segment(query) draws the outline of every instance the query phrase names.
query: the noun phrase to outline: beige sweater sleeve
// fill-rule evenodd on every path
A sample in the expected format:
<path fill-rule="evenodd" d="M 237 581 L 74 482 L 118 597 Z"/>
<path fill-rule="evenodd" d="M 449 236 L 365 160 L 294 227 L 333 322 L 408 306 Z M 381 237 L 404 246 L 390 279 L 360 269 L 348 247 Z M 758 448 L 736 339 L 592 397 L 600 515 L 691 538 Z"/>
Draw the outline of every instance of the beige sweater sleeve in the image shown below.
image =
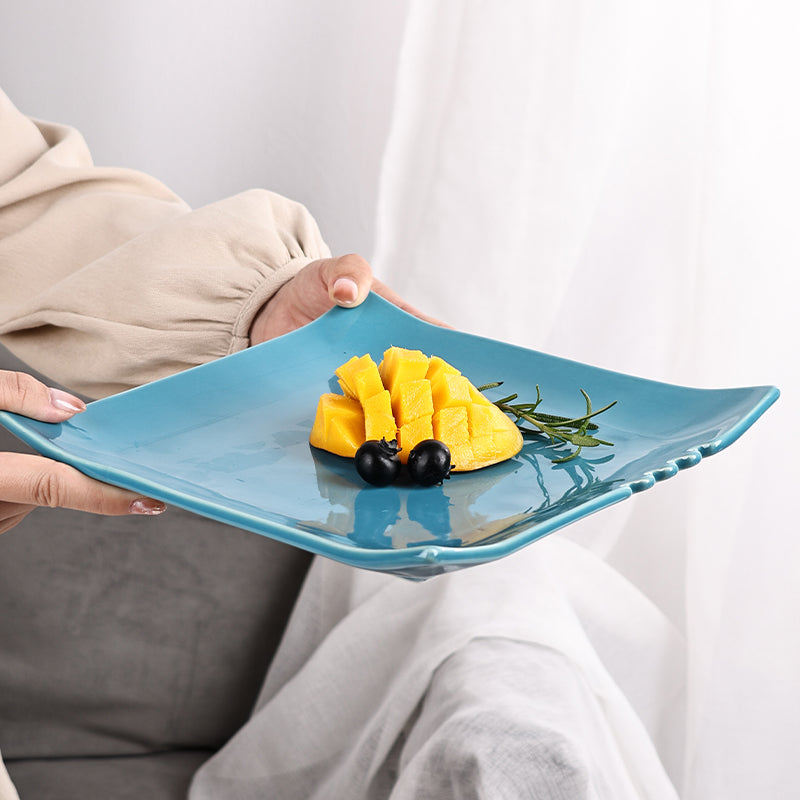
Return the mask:
<path fill-rule="evenodd" d="M 27 119 L 0 91 L 0 342 L 27 364 L 73 390 L 97 399 L 248 347 L 248 330 L 257 311 L 280 287 L 310 261 L 331 255 L 313 219 L 303 206 L 266 190 L 252 190 L 193 211 L 156 179 L 132 170 L 95 167 L 82 136 L 71 128 Z"/>

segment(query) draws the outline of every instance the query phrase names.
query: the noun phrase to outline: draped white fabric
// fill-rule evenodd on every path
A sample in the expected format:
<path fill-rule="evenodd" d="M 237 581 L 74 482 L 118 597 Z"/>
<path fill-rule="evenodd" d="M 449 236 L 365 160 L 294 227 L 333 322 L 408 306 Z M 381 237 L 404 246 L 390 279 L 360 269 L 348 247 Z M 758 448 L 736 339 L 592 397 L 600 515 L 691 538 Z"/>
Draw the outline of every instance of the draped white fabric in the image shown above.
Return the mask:
<path fill-rule="evenodd" d="M 798 526 L 789 508 L 797 430 L 791 419 L 800 388 L 796 350 L 800 337 L 794 307 L 797 294 L 800 113 L 792 84 L 800 66 L 794 40 L 800 17 L 791 4 L 754 2 L 464 3 L 415 3 L 404 42 L 395 117 L 384 163 L 376 263 L 386 280 L 431 312 L 465 329 L 635 374 L 703 387 L 776 383 L 784 394 L 776 406 L 732 449 L 632 502 L 626 514 L 601 515 L 569 534 L 613 565 L 653 601 L 686 636 L 686 705 L 670 708 L 672 733 L 684 755 L 663 753 L 676 786 L 685 798 L 791 797 L 797 795 L 791 753 L 800 744 L 797 616 Z"/>
<path fill-rule="evenodd" d="M 681 692 L 683 648 L 679 636 L 661 614 L 616 573 L 578 545 L 555 538 L 494 564 L 417 584 L 320 559 L 315 562 L 279 654 L 272 667 L 252 719 L 195 777 L 192 800 L 269 798 L 319 800 L 330 798 L 518 798 L 610 800 L 674 800 L 677 796 L 651 741 L 661 733 L 663 715 Z M 597 645 L 625 675 L 627 698 L 596 650 Z M 591 613 L 600 595 L 604 599 L 600 613 Z"/>
<path fill-rule="evenodd" d="M 786 4 L 687 2 L 472 2 L 418 0 L 410 6 L 400 57 L 394 114 L 383 162 L 374 264 L 381 277 L 418 305 L 464 329 L 646 377 L 705 387 L 776 383 L 784 396 L 740 443 L 707 463 L 498 564 L 414 585 L 317 562 L 252 722 L 196 779 L 194 797 L 254 797 L 268 788 L 271 797 L 378 797 L 388 775 L 400 775 L 392 798 L 438 796 L 459 758 L 478 765 L 461 797 L 627 797 L 699 800 L 797 796 L 793 754 L 800 742 L 800 656 L 797 525 L 789 509 L 798 379 L 795 313 L 800 122 L 791 84 L 800 64 L 792 46 L 800 15 Z M 539 749 L 509 746 L 527 736 L 561 750 L 562 783 L 549 783 Z M 532 682 L 528 690 L 513 674 L 521 663 Z"/>

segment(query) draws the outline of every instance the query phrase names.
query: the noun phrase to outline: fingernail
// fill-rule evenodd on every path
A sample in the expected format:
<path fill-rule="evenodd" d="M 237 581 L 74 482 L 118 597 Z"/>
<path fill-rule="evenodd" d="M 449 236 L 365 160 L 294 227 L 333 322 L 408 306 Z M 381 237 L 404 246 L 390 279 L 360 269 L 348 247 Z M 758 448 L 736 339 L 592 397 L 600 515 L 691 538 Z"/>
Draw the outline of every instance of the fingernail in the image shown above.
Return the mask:
<path fill-rule="evenodd" d="M 130 504 L 129 510 L 131 514 L 156 515 L 163 513 L 167 507 L 165 503 L 149 498 L 138 498 Z"/>
<path fill-rule="evenodd" d="M 50 402 L 52 406 L 62 411 L 68 411 L 72 413 L 78 413 L 86 410 L 86 404 L 78 398 L 68 393 L 58 389 L 49 388 L 50 398 Z"/>
<path fill-rule="evenodd" d="M 340 277 L 334 282 L 332 290 L 333 297 L 336 302 L 341 304 L 350 305 L 354 303 L 358 297 L 358 285 L 353 279 L 346 277 Z"/>

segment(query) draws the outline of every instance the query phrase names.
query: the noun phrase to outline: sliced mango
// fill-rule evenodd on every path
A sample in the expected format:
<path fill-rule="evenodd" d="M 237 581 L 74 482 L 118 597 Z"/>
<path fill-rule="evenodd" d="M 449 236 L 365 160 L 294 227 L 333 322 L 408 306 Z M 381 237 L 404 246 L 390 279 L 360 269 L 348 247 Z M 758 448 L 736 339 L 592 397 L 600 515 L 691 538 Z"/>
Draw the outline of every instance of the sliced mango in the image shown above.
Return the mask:
<path fill-rule="evenodd" d="M 467 409 L 468 425 L 471 437 L 475 437 L 492 433 L 498 431 L 502 431 L 507 429 L 506 422 L 508 418 L 493 405 L 486 405 L 475 403 L 470 403 Z"/>
<path fill-rule="evenodd" d="M 434 404 L 437 409 L 458 406 L 469 406 L 472 402 L 469 389 L 471 385 L 468 379 L 462 375 L 443 373 L 431 382 Z"/>
<path fill-rule="evenodd" d="M 432 417 L 434 410 L 430 381 L 425 377 L 429 367 L 429 358 L 420 351 L 397 347 L 392 347 L 384 352 L 379 371 L 385 386 L 390 393 L 393 412 L 398 428 L 397 437 L 400 450 L 399 455 L 401 462 L 406 463 L 410 452 L 417 443 L 429 438 L 433 438 Z"/>
<path fill-rule="evenodd" d="M 523 445 L 522 436 L 516 424 L 480 392 L 460 371 L 438 356 L 429 357 L 417 350 L 392 347 L 385 351 L 379 367 L 369 355 L 352 358 L 335 371 L 344 395 L 322 394 L 310 439 L 311 444 L 341 455 L 352 456 L 365 439 L 398 439 L 400 458 L 404 463 L 414 446 L 425 439 L 436 438 L 450 447 L 453 472 L 469 471 L 505 460 L 517 454 Z"/>
<path fill-rule="evenodd" d="M 396 347 L 392 347 L 385 351 L 379 368 L 380 376 L 386 389 L 390 391 L 393 401 L 397 388 L 406 382 L 424 379 L 428 370 L 429 360 L 421 351 Z"/>
<path fill-rule="evenodd" d="M 429 421 L 434 411 L 434 406 L 430 382 L 426 379 L 419 379 L 405 382 L 397 386 L 392 404 L 395 417 L 399 428 L 408 423 L 421 417 L 427 417 Z"/>
<path fill-rule="evenodd" d="M 429 359 L 428 368 L 425 377 L 429 380 L 433 382 L 442 374 L 446 374 L 461 375 L 460 371 L 438 356 L 431 356 Z"/>
<path fill-rule="evenodd" d="M 398 444 L 401 449 L 398 455 L 402 463 L 407 463 L 409 454 L 415 445 L 424 440 L 434 438 L 432 424 L 430 415 L 414 419 L 401 426 L 398 430 Z"/>
<path fill-rule="evenodd" d="M 350 397 L 358 400 L 363 403 L 367 399 L 384 390 L 377 364 L 373 361 L 370 354 L 359 357 L 354 357 L 338 368 L 335 372 L 343 392 Z"/>
<path fill-rule="evenodd" d="M 487 398 L 474 386 L 470 383 L 469 392 L 471 401 L 475 404 L 484 405 L 494 406 L 494 404 Z"/>
<path fill-rule="evenodd" d="M 523 443 L 521 432 L 511 419 L 475 389 L 480 398 L 466 406 L 469 441 L 473 456 L 470 460 L 468 452 L 462 451 L 460 462 L 456 462 L 452 449 L 462 443 L 458 439 L 449 441 L 446 437 L 441 439 L 451 448 L 451 459 L 454 463 L 453 471 L 467 471 L 503 461 L 519 452 Z"/>
<path fill-rule="evenodd" d="M 452 444 L 448 444 L 451 454 L 451 471 L 468 471 L 471 469 L 478 469 L 479 467 L 470 467 L 464 465 L 476 464 L 477 462 L 471 443 L 466 443 Z"/>
<path fill-rule="evenodd" d="M 471 438 L 470 442 L 475 459 L 478 463 L 495 463 L 506 459 L 509 449 L 516 447 L 518 431 L 496 431 L 486 435 L 481 435 Z"/>
<path fill-rule="evenodd" d="M 365 440 L 365 424 L 363 411 L 360 403 L 354 398 L 327 392 L 320 397 L 309 440 L 312 445 L 342 456 L 353 457 L 358 448 Z"/>
<path fill-rule="evenodd" d="M 469 443 L 470 437 L 467 408 L 463 406 L 443 408 L 433 414 L 432 421 L 434 438 L 447 443 Z"/>
<path fill-rule="evenodd" d="M 365 440 L 378 440 L 385 438 L 388 443 L 397 438 L 397 428 L 392 409 L 390 395 L 388 390 L 383 389 L 362 402 L 362 409 L 364 413 L 365 425 Z"/>

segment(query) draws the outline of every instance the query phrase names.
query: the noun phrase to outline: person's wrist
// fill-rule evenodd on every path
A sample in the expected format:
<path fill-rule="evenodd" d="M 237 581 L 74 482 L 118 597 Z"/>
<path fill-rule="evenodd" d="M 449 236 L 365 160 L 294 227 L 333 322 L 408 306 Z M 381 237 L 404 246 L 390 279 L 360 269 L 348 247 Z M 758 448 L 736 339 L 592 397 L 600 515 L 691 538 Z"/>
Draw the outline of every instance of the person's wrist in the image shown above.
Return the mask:
<path fill-rule="evenodd" d="M 264 303 L 256 314 L 250 327 L 249 336 L 251 346 L 265 341 L 265 333 L 267 313 L 267 308 L 271 301 L 271 299 Z"/>

